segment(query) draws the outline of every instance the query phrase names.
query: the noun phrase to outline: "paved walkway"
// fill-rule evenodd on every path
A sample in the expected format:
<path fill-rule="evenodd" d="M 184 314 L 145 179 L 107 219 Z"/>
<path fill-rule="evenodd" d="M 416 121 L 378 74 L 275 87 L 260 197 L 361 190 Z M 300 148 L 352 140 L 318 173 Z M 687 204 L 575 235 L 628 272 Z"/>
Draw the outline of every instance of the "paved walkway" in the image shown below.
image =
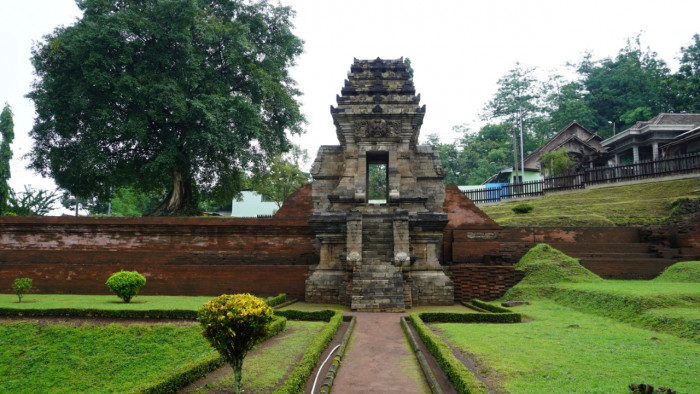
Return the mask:
<path fill-rule="evenodd" d="M 430 393 L 429 389 L 425 383 L 421 370 L 401 328 L 400 321 L 401 314 L 394 313 L 344 312 L 347 314 L 356 316 L 357 320 L 353 335 L 335 380 L 332 390 L 332 394 L 355 393 Z"/>

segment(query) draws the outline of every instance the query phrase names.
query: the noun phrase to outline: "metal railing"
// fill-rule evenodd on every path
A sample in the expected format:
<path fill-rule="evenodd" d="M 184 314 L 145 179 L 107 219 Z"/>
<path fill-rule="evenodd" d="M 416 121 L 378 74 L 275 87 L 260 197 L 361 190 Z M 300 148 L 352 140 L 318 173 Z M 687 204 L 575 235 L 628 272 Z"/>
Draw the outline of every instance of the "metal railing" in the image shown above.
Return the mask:
<path fill-rule="evenodd" d="M 700 152 L 692 154 L 626 164 L 590 168 L 575 174 L 563 176 L 545 178 L 541 180 L 487 187 L 465 191 L 463 193 L 476 204 L 498 202 L 504 199 L 539 196 L 549 192 L 583 189 L 588 185 L 607 183 L 612 183 L 658 177 L 688 173 L 700 172 Z"/>

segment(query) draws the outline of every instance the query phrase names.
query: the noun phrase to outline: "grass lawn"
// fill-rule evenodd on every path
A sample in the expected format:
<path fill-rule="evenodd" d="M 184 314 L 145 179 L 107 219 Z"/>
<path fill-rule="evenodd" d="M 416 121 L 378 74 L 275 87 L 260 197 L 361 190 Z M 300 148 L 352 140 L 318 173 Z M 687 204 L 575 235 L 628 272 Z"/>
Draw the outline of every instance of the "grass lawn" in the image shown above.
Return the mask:
<path fill-rule="evenodd" d="M 86 295 L 64 294 L 28 294 L 24 296 L 22 302 L 18 304 L 18 297 L 14 294 L 0 294 L 0 307 L 9 308 L 51 309 L 60 308 L 75 308 L 121 310 L 195 310 L 214 297 L 206 296 L 144 296 L 138 295 L 129 303 L 125 303 L 115 295 Z"/>
<path fill-rule="evenodd" d="M 644 183 L 622 186 L 613 186 L 551 195 L 527 201 L 535 208 L 528 214 L 515 214 L 511 209 L 522 201 L 508 202 L 480 207 L 488 216 L 501 225 L 510 226 L 608 226 L 647 225 L 661 223 L 672 214 L 672 204 L 677 200 L 683 198 L 699 198 L 700 178 L 696 177 L 691 179 Z"/>
<path fill-rule="evenodd" d="M 531 318 L 531 322 L 519 324 L 431 324 L 451 345 L 475 356 L 479 363 L 479 369 L 508 392 L 567 392 L 576 393 L 629 392 L 627 386 L 631 383 L 649 383 L 656 387 L 665 386 L 683 393 L 697 392 L 700 382 L 700 344 L 669 335 L 635 327 L 609 319 L 575 311 L 559 305 L 552 301 L 543 300 L 514 309 Z"/>
<path fill-rule="evenodd" d="M 271 393 L 293 369 L 315 336 L 319 334 L 328 323 L 324 322 L 290 321 L 287 324 L 286 331 L 271 339 L 260 347 L 260 351 L 253 351 L 246 357 L 243 364 L 242 387 L 246 393 Z M 219 392 L 233 389 L 233 375 L 231 371 L 231 374 L 213 383 L 212 382 L 194 392 L 198 393 L 206 393 L 210 391 Z"/>
<path fill-rule="evenodd" d="M 215 352 L 201 335 L 201 329 L 197 323 L 184 325 L 158 324 L 149 325 L 137 324 L 124 325 L 112 324 L 103 326 L 88 324 L 80 326 L 65 324 L 51 324 L 41 325 L 30 322 L 0 323 L 0 390 L 15 393 L 62 392 L 123 392 L 145 384 L 186 365 L 206 358 Z"/>

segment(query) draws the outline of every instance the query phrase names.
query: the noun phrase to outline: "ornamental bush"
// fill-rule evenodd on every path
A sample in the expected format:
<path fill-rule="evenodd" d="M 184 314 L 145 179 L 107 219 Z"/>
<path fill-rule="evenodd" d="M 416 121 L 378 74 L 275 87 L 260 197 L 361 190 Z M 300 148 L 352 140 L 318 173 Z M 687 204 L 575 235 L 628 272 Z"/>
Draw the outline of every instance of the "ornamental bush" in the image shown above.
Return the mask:
<path fill-rule="evenodd" d="M 18 302 L 21 303 L 21 300 L 24 294 L 29 292 L 32 287 L 33 282 L 31 278 L 18 278 L 14 280 L 12 287 L 14 291 L 17 295 L 19 300 Z"/>
<path fill-rule="evenodd" d="M 198 319 L 203 329 L 203 335 L 207 340 L 224 358 L 231 366 L 234 372 L 234 393 L 241 393 L 242 362 L 246 354 L 261 339 L 266 337 L 268 330 L 268 324 L 273 320 L 273 309 L 261 299 L 249 294 L 237 294 L 235 295 L 222 295 L 209 301 L 198 310 Z"/>
<path fill-rule="evenodd" d="M 517 214 L 523 214 L 531 212 L 534 208 L 534 206 L 528 203 L 521 203 L 517 205 L 513 207 L 512 206 L 512 211 L 516 213 Z"/>
<path fill-rule="evenodd" d="M 129 303 L 132 297 L 134 297 L 139 291 L 141 287 L 145 285 L 146 281 L 145 277 L 136 271 L 123 271 L 112 274 L 106 283 L 112 293 L 113 293 L 122 299 L 125 303 Z"/>

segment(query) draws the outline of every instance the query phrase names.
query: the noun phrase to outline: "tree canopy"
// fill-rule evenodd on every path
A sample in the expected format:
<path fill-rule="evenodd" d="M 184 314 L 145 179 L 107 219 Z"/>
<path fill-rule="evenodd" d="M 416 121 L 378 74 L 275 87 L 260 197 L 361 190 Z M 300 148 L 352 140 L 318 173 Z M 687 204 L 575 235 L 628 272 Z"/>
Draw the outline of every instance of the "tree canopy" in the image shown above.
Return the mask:
<path fill-rule="evenodd" d="M 700 34 L 695 34 L 690 44 L 680 48 L 680 66 L 678 72 L 672 73 L 664 60 L 649 48 L 644 49 L 641 44 L 641 34 L 629 39 L 624 47 L 619 50 L 616 56 L 596 59 L 588 52 L 577 62 L 570 64 L 576 74 L 575 80 L 567 80 L 560 75 L 550 75 L 543 81 L 535 67 L 525 67 L 518 63 L 498 80 L 496 92 L 486 104 L 481 115 L 482 120 L 487 122 L 475 134 L 462 126 L 455 126 L 461 137 L 453 142 L 442 142 L 434 135 L 428 137 L 428 143 L 435 145 L 447 172 L 444 182 L 459 184 L 479 184 L 501 170 L 520 162 L 518 130 L 522 121 L 524 155 L 531 153 L 559 131 L 574 121 L 605 138 L 612 136 L 615 130 L 624 130 L 639 121 L 646 121 L 663 112 L 700 112 Z M 561 151 L 548 162 L 557 164 L 553 172 L 566 173 L 571 165 Z"/>
<path fill-rule="evenodd" d="M 293 11 L 287 7 L 269 5 L 268 1 L 194 0 L 124 0 L 108 2 L 101 0 L 79 0 L 78 4 L 85 14 L 74 26 L 58 28 L 33 49 L 32 58 L 36 73 L 33 89 L 28 95 L 35 103 L 37 114 L 31 134 L 34 144 L 30 153 L 31 167 L 43 175 L 52 177 L 59 186 L 79 198 L 108 198 L 111 190 L 129 186 L 141 192 L 168 194 L 156 213 L 163 214 L 189 214 L 198 212 L 197 202 L 203 198 L 227 200 L 240 189 L 245 173 L 257 166 L 263 166 L 274 156 L 290 149 L 289 134 L 300 133 L 303 120 L 296 98 L 300 93 L 287 72 L 302 49 L 302 41 L 291 32 Z"/>
<path fill-rule="evenodd" d="M 14 138 L 14 132 L 13 115 L 9 105 L 7 103 L 0 114 L 0 216 L 8 211 L 8 202 L 11 190 L 8 182 L 11 176 L 10 165 L 10 161 L 12 157 L 12 151 L 10 146 Z"/>

